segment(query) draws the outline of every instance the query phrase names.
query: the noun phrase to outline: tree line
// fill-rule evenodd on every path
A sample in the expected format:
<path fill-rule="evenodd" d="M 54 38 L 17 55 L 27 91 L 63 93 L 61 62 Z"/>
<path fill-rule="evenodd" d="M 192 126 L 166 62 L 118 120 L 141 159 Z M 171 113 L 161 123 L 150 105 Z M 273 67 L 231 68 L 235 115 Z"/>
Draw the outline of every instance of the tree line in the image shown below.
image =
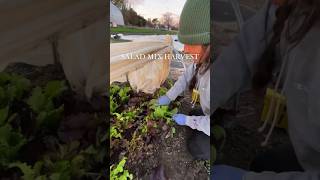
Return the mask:
<path fill-rule="evenodd" d="M 168 13 L 163 14 L 162 21 L 162 23 L 158 18 L 150 19 L 151 18 L 146 19 L 138 14 L 131 6 L 131 5 L 128 0 L 111 0 L 112 3 L 120 9 L 123 15 L 124 19 L 124 23 L 127 25 L 137 26 L 142 27 L 150 27 L 157 28 L 155 27 L 162 28 L 169 28 L 176 29 L 176 28 L 173 24 L 172 13 L 166 12 Z"/>

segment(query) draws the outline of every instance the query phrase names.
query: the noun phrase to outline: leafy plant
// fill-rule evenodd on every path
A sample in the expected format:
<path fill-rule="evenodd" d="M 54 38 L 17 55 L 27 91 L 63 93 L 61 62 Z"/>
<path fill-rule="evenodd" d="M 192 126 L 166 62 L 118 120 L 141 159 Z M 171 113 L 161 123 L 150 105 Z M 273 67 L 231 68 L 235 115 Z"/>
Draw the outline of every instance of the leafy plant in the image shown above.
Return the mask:
<path fill-rule="evenodd" d="M 12 168 L 14 168 L 15 167 L 20 169 L 23 175 L 22 178 L 24 180 L 45 180 L 47 179 L 45 175 L 39 175 L 41 174 L 41 170 L 43 166 L 43 162 L 41 161 L 37 161 L 32 168 L 31 166 L 26 164 L 27 163 L 17 162 L 12 163 L 7 167 Z"/>
<path fill-rule="evenodd" d="M 6 121 L 8 117 L 9 113 L 9 106 L 4 107 L 6 108 L 0 109 L 0 125 L 3 125 Z"/>
<path fill-rule="evenodd" d="M 10 82 L 11 76 L 9 74 L 4 72 L 0 72 L 0 84 L 1 86 L 5 85 Z"/>
<path fill-rule="evenodd" d="M 21 76 L 13 74 L 10 74 L 2 72 L 1 74 L 0 72 L 0 85 L 2 88 L 0 91 L 0 98 L 1 102 L 6 101 L 8 102 L 17 99 L 21 99 L 24 93 L 30 89 L 31 85 L 30 81 L 27 79 Z"/>
<path fill-rule="evenodd" d="M 117 109 L 119 106 L 114 99 L 114 97 L 112 96 L 110 96 L 110 112 L 111 114 L 115 113 Z"/>
<path fill-rule="evenodd" d="M 5 94 L 7 94 L 4 87 L 0 86 L 0 106 L 4 106 L 7 105 L 7 95 Z"/>
<path fill-rule="evenodd" d="M 165 95 L 167 93 L 168 89 L 164 87 L 160 87 L 158 91 L 158 97 Z"/>
<path fill-rule="evenodd" d="M 80 143 L 77 141 L 70 142 L 72 143 L 61 145 L 59 144 L 57 149 L 51 153 L 46 154 L 44 158 L 44 166 L 47 171 L 45 174 L 51 178 L 49 179 L 64 179 L 68 180 L 72 178 L 80 178 L 85 175 L 87 163 L 85 163 L 86 160 L 84 155 L 84 151 L 77 151 L 80 147 Z"/>
<path fill-rule="evenodd" d="M 39 113 L 43 111 L 46 111 L 54 109 L 54 105 L 53 102 L 54 98 L 55 98 L 61 95 L 63 91 L 65 91 L 67 88 L 64 81 L 50 81 L 52 82 L 48 82 L 46 86 L 43 89 L 40 87 L 39 86 L 34 88 L 31 95 L 27 101 L 31 108 L 34 112 Z"/>
<path fill-rule="evenodd" d="M 158 105 L 157 103 L 157 99 L 153 99 L 149 101 L 151 102 L 148 103 L 148 107 L 151 109 L 155 109 Z"/>
<path fill-rule="evenodd" d="M 57 160 L 59 161 L 51 162 L 50 160 L 46 160 L 45 162 L 46 164 L 46 168 L 50 169 L 51 170 L 49 174 L 48 172 L 49 179 L 54 180 L 61 180 L 59 179 L 66 180 L 71 180 L 71 179 L 76 177 L 78 178 L 83 176 L 84 174 L 83 170 L 84 171 L 81 167 L 82 164 L 84 159 L 80 156 L 76 156 L 71 160 Z"/>
<path fill-rule="evenodd" d="M 170 111 L 168 106 L 156 106 L 153 113 L 153 118 L 158 119 L 165 119 L 168 124 L 171 122 L 172 118 L 172 116 L 178 112 L 178 110 L 176 108 L 172 110 L 171 109 Z"/>
<path fill-rule="evenodd" d="M 112 113 L 116 116 L 117 120 L 119 120 L 124 126 L 125 129 L 127 127 L 129 122 L 132 121 L 133 121 L 137 114 L 137 110 L 131 109 L 127 110 L 129 111 L 125 111 L 121 113 Z"/>
<path fill-rule="evenodd" d="M 110 86 L 110 96 L 113 96 L 117 94 L 121 88 L 117 85 L 113 84 Z"/>
<path fill-rule="evenodd" d="M 22 134 L 13 130 L 12 128 L 9 124 L 5 124 L 5 125 L 0 127 L 0 165 L 4 167 L 8 164 L 14 161 L 17 157 L 18 153 L 22 146 L 26 144 L 28 142 L 27 141 Z"/>
<path fill-rule="evenodd" d="M 85 174 L 79 165 L 79 164 L 83 164 L 83 160 L 85 160 L 80 156 L 76 156 L 71 160 L 58 160 L 54 162 L 53 163 L 50 159 L 46 159 L 43 161 L 38 161 L 32 166 L 25 164 L 27 163 L 18 162 L 12 163 L 7 167 L 12 168 L 16 167 L 20 169 L 23 175 L 22 178 L 24 180 L 70 180 L 73 178 L 77 177 L 77 178 L 81 177 Z"/>
<path fill-rule="evenodd" d="M 29 91 L 29 90 L 31 86 L 30 81 L 21 76 L 16 75 L 12 75 L 5 73 L 1 72 L 3 73 L 0 73 L 0 109 L 12 104 L 14 100 L 21 100 L 26 92 Z"/>
<path fill-rule="evenodd" d="M 127 158 L 125 156 L 119 163 L 116 167 L 114 165 L 110 166 L 110 180 L 125 180 L 129 179 L 131 180 L 133 179 L 133 175 L 129 173 L 129 171 L 124 169 L 124 168 L 126 161 Z"/>
<path fill-rule="evenodd" d="M 110 132 L 105 130 L 105 127 L 98 127 L 97 131 L 96 132 L 96 143 L 94 144 L 92 144 L 85 149 L 80 152 L 79 154 L 83 154 L 86 159 L 85 163 L 86 161 L 87 166 L 90 165 L 90 167 L 95 167 L 97 163 L 101 164 L 105 164 L 106 158 L 110 156 L 109 155 L 108 151 L 109 147 L 107 145 L 110 139 Z M 100 178 L 95 178 L 98 179 Z"/>
<path fill-rule="evenodd" d="M 101 177 L 103 169 L 101 167 L 106 161 L 107 147 L 107 143 L 109 136 L 97 136 L 98 140 L 87 147 L 90 142 L 85 140 L 85 143 L 75 142 L 64 144 L 58 144 L 62 140 L 58 138 L 56 132 L 47 134 L 47 131 L 40 134 L 35 134 L 38 130 L 57 130 L 60 124 L 64 109 L 64 105 L 59 103 L 59 98 L 67 88 L 65 81 L 50 81 L 43 87 L 36 86 L 32 90 L 30 81 L 21 76 L 4 73 L 0 73 L 0 165 L 1 171 L 6 173 L 0 175 L 0 179 L 9 174 L 6 178 L 10 179 L 17 175 L 17 171 L 21 171 L 22 176 L 16 178 L 27 180 L 58 180 L 83 179 L 85 175 L 87 179 Z M 29 161 L 33 162 L 34 158 L 38 160 L 40 156 L 42 159 L 31 164 L 23 163 L 19 157 L 23 150 L 23 157 L 35 152 L 40 154 L 31 157 Z M 36 127 L 25 126 L 31 119 L 30 126 L 35 122 Z M 25 138 L 21 132 L 32 135 Z M 118 93 L 120 89 L 115 88 L 114 92 Z M 32 144 L 28 144 L 28 140 L 32 140 Z M 102 134 L 107 134 L 105 129 Z M 32 131 L 35 127 L 35 131 L 30 132 L 30 128 Z M 117 100 L 120 99 L 117 93 Z M 26 103 L 30 108 L 25 107 Z M 34 148 L 34 152 L 30 148 Z M 96 124 L 91 126 L 96 127 Z M 94 171 L 91 174 L 90 170 Z"/>
<path fill-rule="evenodd" d="M 174 83 L 172 79 L 168 79 L 165 81 L 167 85 L 168 90 L 169 89 L 174 85 Z"/>
<path fill-rule="evenodd" d="M 110 131 L 110 136 L 111 140 L 113 138 L 120 138 L 121 139 L 122 138 L 121 134 L 117 128 L 113 126 L 111 126 Z"/>
<path fill-rule="evenodd" d="M 130 141 L 129 142 L 128 149 L 128 153 L 131 154 L 133 152 L 141 150 L 144 144 L 144 142 L 141 135 L 138 130 L 135 130 Z"/>
<path fill-rule="evenodd" d="M 66 90 L 67 90 L 67 85 L 66 87 L 65 81 L 61 81 L 56 80 L 52 81 L 49 81 L 44 88 L 44 92 L 45 96 L 46 97 L 51 100 L 54 98 L 61 96 L 62 93 Z"/>
<path fill-rule="evenodd" d="M 64 105 L 61 105 L 61 106 L 57 108 L 52 110 L 44 111 L 40 112 L 36 118 L 36 129 L 40 128 L 41 127 L 45 127 L 49 129 L 54 130 L 58 128 L 60 122 L 60 118 L 61 120 L 64 109 Z"/>
<path fill-rule="evenodd" d="M 119 90 L 121 91 L 118 92 L 121 102 L 127 102 L 130 96 L 128 93 L 132 90 L 131 89 L 130 87 L 125 87 Z"/>
<path fill-rule="evenodd" d="M 62 105 L 57 108 L 55 108 L 54 103 L 54 99 L 60 96 L 67 88 L 64 81 L 51 81 L 47 83 L 47 85 L 43 88 L 39 87 L 35 87 L 32 91 L 32 92 L 31 96 L 27 99 L 27 103 L 31 108 L 37 115 L 36 120 L 36 129 L 39 129 L 40 127 L 44 127 L 55 130 L 58 126 L 64 110 L 64 105 Z"/>
<path fill-rule="evenodd" d="M 142 134 L 146 134 L 148 132 L 148 128 L 146 123 L 143 123 L 141 127 L 141 132 Z"/>
<path fill-rule="evenodd" d="M 172 137 L 176 132 L 176 131 L 175 127 L 172 127 L 171 129 Z"/>

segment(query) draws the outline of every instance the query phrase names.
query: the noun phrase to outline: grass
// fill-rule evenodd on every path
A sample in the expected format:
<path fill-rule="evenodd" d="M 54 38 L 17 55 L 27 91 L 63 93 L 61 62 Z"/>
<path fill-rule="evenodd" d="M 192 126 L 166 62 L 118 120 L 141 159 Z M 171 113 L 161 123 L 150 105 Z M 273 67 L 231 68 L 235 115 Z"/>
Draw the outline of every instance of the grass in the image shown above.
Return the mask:
<path fill-rule="evenodd" d="M 123 27 L 110 27 L 111 33 L 119 33 L 133 35 L 167 35 L 165 34 L 173 35 L 177 34 L 178 31 L 171 31 L 160 29 L 142 28 L 138 28 L 122 26 Z"/>

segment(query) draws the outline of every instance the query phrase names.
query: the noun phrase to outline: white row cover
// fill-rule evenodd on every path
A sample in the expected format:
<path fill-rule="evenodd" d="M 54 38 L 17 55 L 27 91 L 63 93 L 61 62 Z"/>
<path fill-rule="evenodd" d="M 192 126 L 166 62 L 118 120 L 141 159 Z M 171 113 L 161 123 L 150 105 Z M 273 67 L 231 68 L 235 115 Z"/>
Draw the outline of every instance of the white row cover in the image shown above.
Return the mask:
<path fill-rule="evenodd" d="M 118 25 L 124 25 L 124 19 L 122 13 L 119 9 L 120 8 L 116 7 L 110 0 L 110 22 L 113 23 L 117 24 Z"/>
<path fill-rule="evenodd" d="M 110 46 L 110 83 L 115 82 L 123 82 L 128 81 L 134 90 L 138 91 L 142 91 L 146 93 L 154 93 L 166 79 L 169 74 L 171 58 L 169 57 L 173 54 L 172 40 L 170 36 L 167 36 L 164 40 L 160 41 L 151 40 L 147 41 L 137 41 L 122 43 L 112 43 Z"/>

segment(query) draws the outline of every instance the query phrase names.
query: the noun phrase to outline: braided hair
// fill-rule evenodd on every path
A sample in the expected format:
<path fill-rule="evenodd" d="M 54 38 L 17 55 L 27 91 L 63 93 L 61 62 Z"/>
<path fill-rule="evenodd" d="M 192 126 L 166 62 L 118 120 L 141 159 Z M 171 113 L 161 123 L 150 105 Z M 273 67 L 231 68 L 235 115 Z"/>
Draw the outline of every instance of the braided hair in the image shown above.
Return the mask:
<path fill-rule="evenodd" d="M 272 79 L 272 73 L 274 68 L 276 64 L 275 57 L 276 48 L 280 41 L 281 35 L 284 33 L 286 40 L 291 44 L 297 45 L 304 37 L 307 33 L 312 27 L 319 19 L 320 15 L 320 0 L 288 0 L 276 10 L 276 20 L 273 26 L 273 35 L 270 41 L 262 55 L 260 60 L 256 67 L 254 75 L 252 81 L 253 89 L 259 90 L 265 88 Z M 290 16 L 296 10 L 304 6 L 309 9 L 304 14 L 305 18 L 299 29 L 292 34 L 288 32 L 290 28 L 286 28 L 286 32 L 284 32 L 285 28 L 284 27 Z"/>

